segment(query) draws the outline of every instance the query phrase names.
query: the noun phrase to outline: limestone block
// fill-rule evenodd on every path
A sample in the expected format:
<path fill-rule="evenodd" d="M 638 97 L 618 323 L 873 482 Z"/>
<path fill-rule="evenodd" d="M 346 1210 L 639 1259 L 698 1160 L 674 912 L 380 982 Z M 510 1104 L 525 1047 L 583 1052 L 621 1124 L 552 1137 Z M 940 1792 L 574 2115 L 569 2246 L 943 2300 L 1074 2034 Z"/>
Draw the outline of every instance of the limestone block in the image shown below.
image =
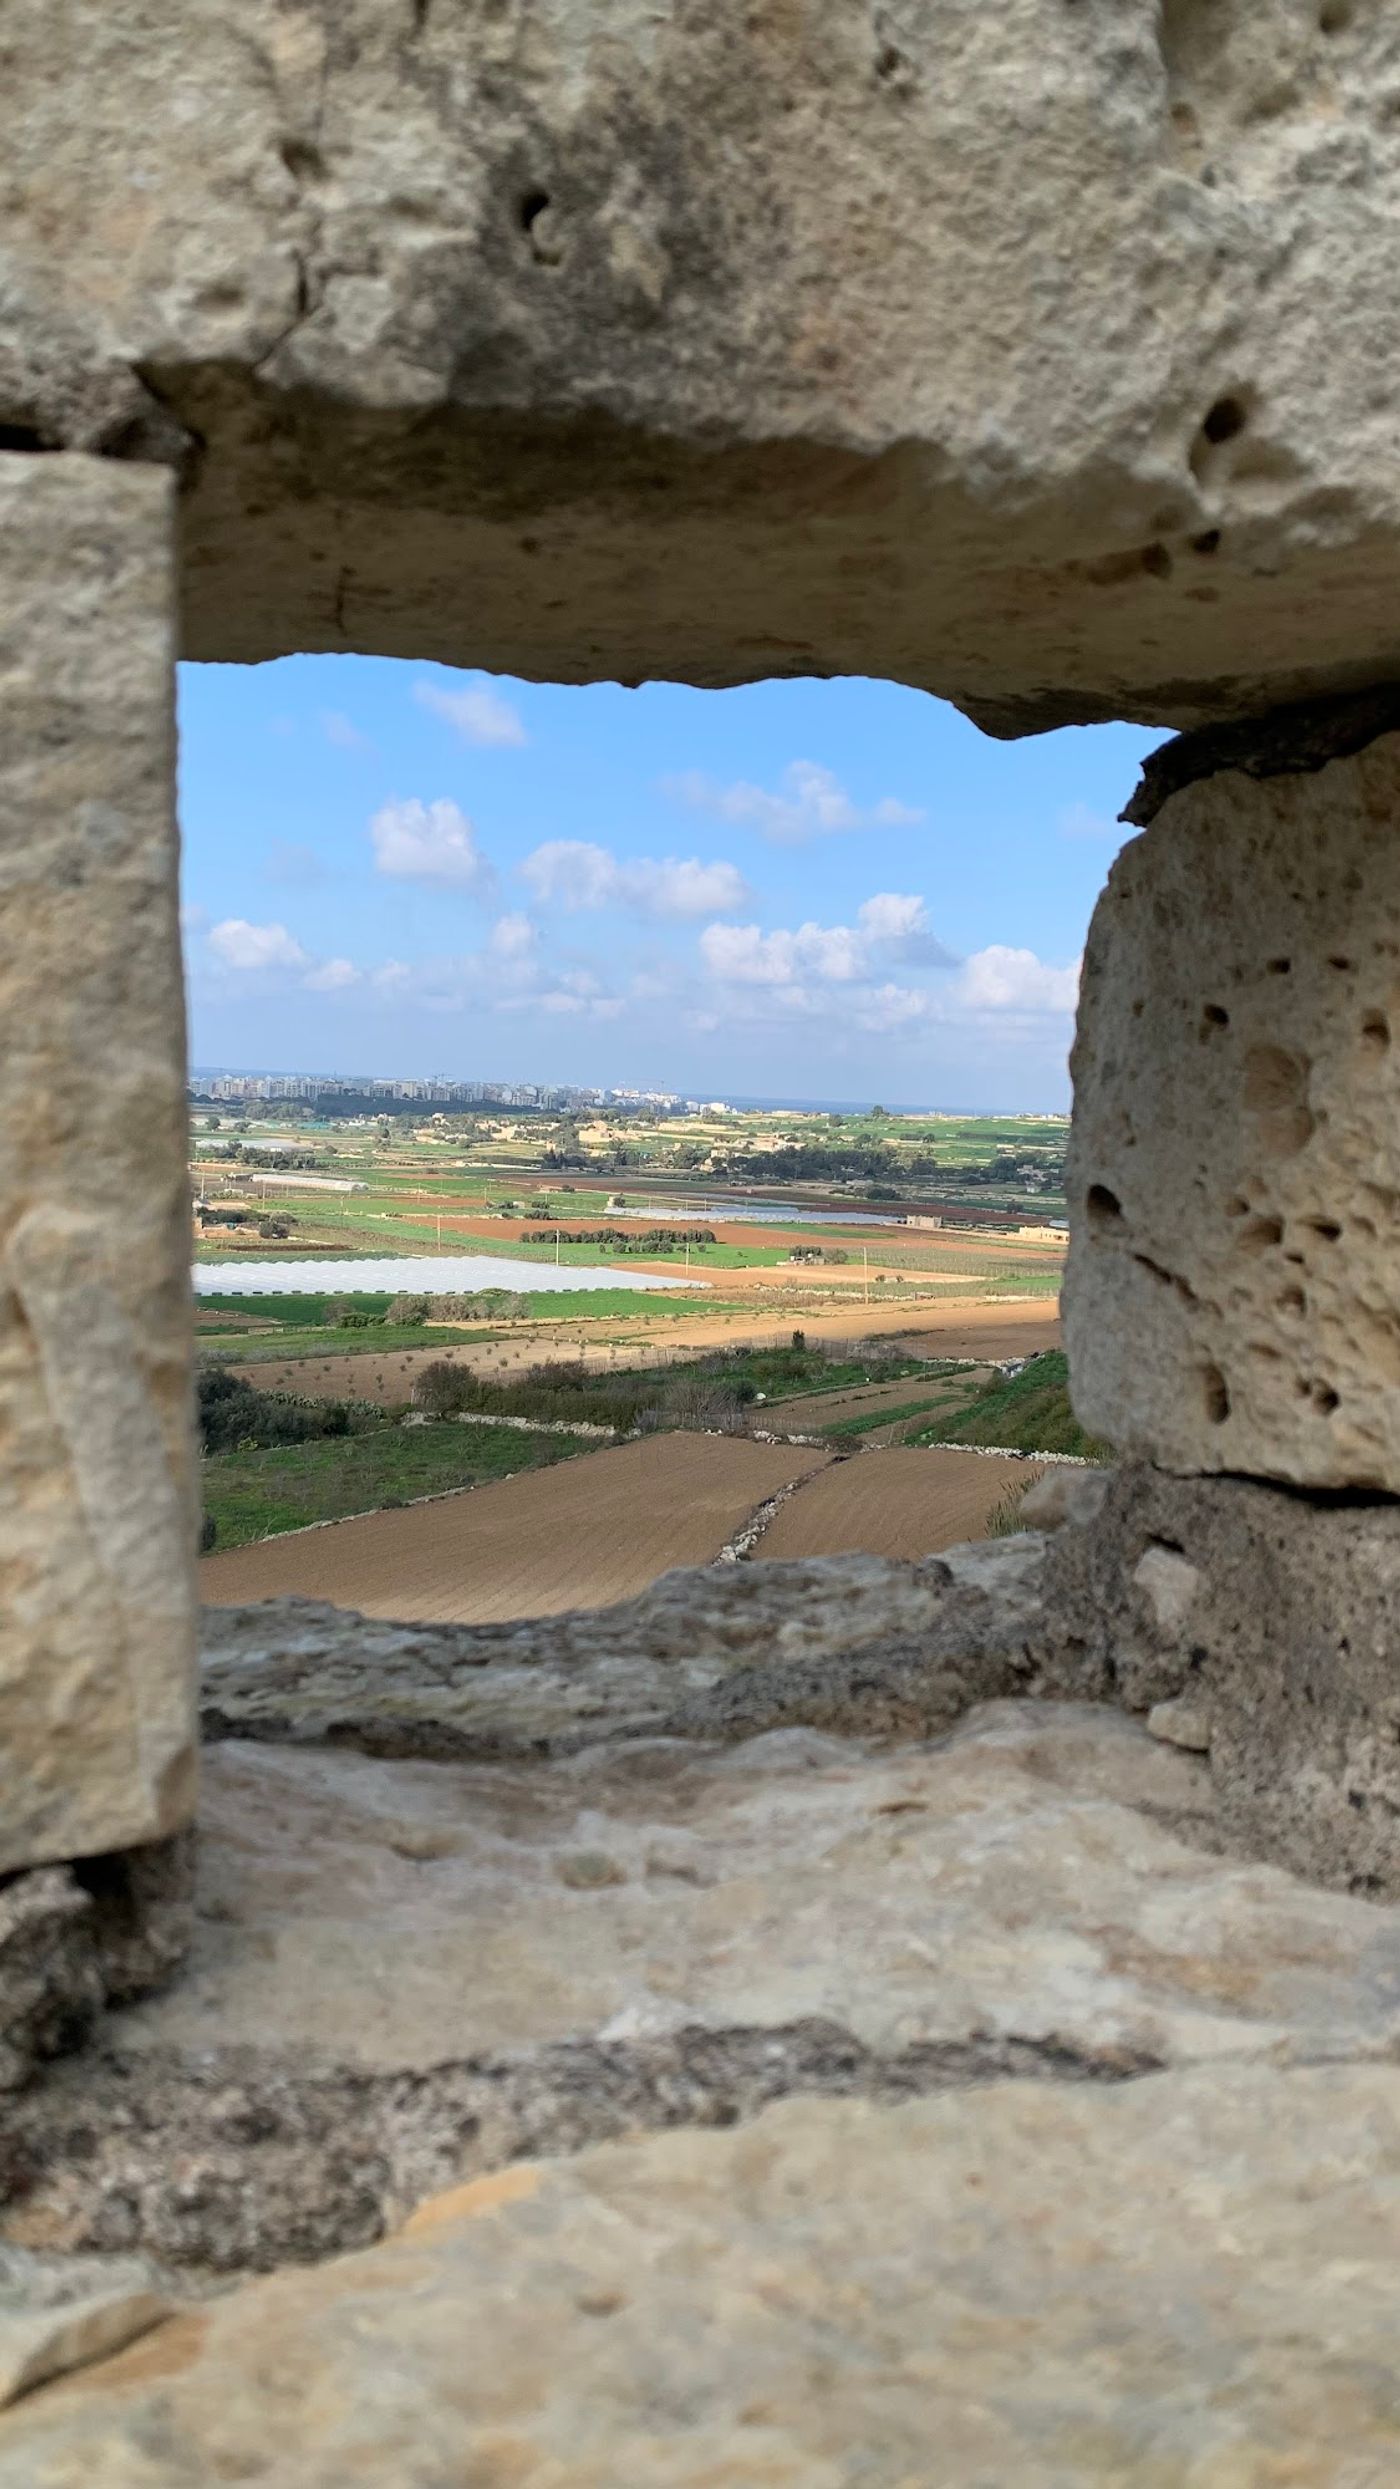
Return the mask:
<path fill-rule="evenodd" d="M 1234 767 L 1181 786 L 1116 862 L 1090 932 L 1074 1057 L 1075 1113 L 1069 1180 L 1072 1239 L 1064 1302 L 1074 1404 L 1082 1423 L 1123 1450 L 1182 1472 L 1241 1472 L 1320 1488 L 1400 1488 L 1400 732 L 1318 767 L 1260 778 Z"/>
<path fill-rule="evenodd" d="M 1182 1478 L 1141 1463 L 1115 1469 L 1099 1514 L 1084 1528 L 1065 1528 L 1050 1542 L 1042 1583 L 1048 1626 L 1079 1649 L 1087 1682 L 1102 1677 L 1160 1733 L 1209 1752 L 1214 1799 L 1229 1840 L 1313 1878 L 1368 1894 L 1400 1895 L 1400 1504 L 1388 1499 L 1310 1501 L 1289 1490 L 1245 1479 Z M 1188 1589 L 1189 1599 L 1163 1599 L 1163 1582 Z"/>
<path fill-rule="evenodd" d="M 164 471 L 74 455 L 0 455 L 0 686 L 0 1027 L 6 1064 L 0 1138 L 0 1870 L 153 1842 L 186 1822 L 193 1806 L 192 1677 L 193 1580 L 184 1039 L 174 829 L 170 480 Z"/>
<path fill-rule="evenodd" d="M 1253 0 L 1230 7 L 1147 0 L 819 0 L 659 9 L 649 0 L 335 0 L 223 0 L 6 0 L 7 200 L 0 420 L 50 441 L 192 458 L 183 519 L 186 653 L 248 660 L 306 648 L 383 650 L 557 678 L 887 673 L 949 695 L 1006 733 L 1091 716 L 1224 717 L 1400 670 L 1400 483 L 1392 437 L 1400 358 L 1392 279 L 1400 240 L 1400 28 L 1379 0 Z"/>
<path fill-rule="evenodd" d="M 1104 1705 L 1000 1702 L 979 1707 L 942 1741 L 895 1746 L 792 1727 L 724 1748 L 657 1738 L 560 1757 L 474 1763 L 391 1761 L 342 1750 L 227 1743 L 208 1758 L 201 1800 L 198 1926 L 186 1974 L 163 1994 L 121 2013 L 100 2058 L 74 2058 L 8 2108 L 7 2161 L 18 2182 L 3 2234 L 31 2247 L 142 2248 L 171 2270 L 232 2271 L 362 2247 L 438 2186 L 647 2126 L 745 2121 L 783 2094 L 841 2093 L 879 2102 L 1011 2074 L 1030 2082 L 1110 2085 L 1164 2064 L 1394 2059 L 1400 2047 L 1400 1910 L 1309 1886 L 1223 1850 L 1208 1766 Z"/>
<path fill-rule="evenodd" d="M 397 2240 L 314 2271 L 289 2271 L 183 2312 L 115 2358 L 19 2405 L 0 2440 L 0 2489 L 189 2489 L 192 2482 L 275 2479 L 278 2489 L 440 2489 L 443 2483 L 628 2483 L 628 2489 L 840 2489 L 847 2483 L 1033 2484 L 1039 2489 L 1263 2489 L 1267 2482 L 1373 2489 L 1395 2478 L 1394 2345 L 1400 2322 L 1400 2074 L 1391 2065 L 1215 2066 L 1118 2085 L 1006 2082 L 888 2108 L 850 2100 L 786 2100 L 736 2131 L 632 2135 L 567 2161 L 529 2159 L 426 2204 Z"/>
<path fill-rule="evenodd" d="M 444 1759 L 563 1752 L 600 1740 L 660 1734 L 730 1740 L 795 1721 L 836 1730 L 921 1736 L 940 1733 L 976 1700 L 1039 1689 L 1044 1679 L 1039 1540 L 1020 1538 L 968 1547 L 910 1564 L 865 1556 L 676 1569 L 633 1600 L 608 1608 L 489 1626 L 387 1623 L 296 1597 L 203 1612 L 202 1719 L 205 1737 L 352 1744 L 369 1753 Z M 1055 1678 L 1063 1691 L 1094 1691 L 1073 1668 Z"/>

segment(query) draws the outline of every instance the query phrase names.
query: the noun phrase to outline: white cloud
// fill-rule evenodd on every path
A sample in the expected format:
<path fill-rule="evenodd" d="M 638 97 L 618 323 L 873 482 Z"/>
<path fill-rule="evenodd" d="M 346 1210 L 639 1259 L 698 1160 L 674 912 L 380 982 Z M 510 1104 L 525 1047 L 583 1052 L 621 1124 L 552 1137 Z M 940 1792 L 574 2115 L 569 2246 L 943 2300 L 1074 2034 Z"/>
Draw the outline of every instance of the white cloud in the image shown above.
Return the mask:
<path fill-rule="evenodd" d="M 701 958 L 711 975 L 723 982 L 796 989 L 811 983 L 830 985 L 867 983 L 893 960 L 938 967 L 955 966 L 954 957 L 934 936 L 923 899 L 914 894 L 878 893 L 860 905 L 855 925 L 822 926 L 810 920 L 798 927 L 763 933 L 757 925 L 728 926 L 716 923 L 706 927 L 700 937 Z"/>
<path fill-rule="evenodd" d="M 534 950 L 537 940 L 537 930 L 531 919 L 522 912 L 504 914 L 493 926 L 489 940 L 489 949 L 495 957 L 504 961 L 516 961 L 528 958 Z"/>
<path fill-rule="evenodd" d="M 318 961 L 281 922 L 258 924 L 242 919 L 225 919 L 208 930 L 204 952 L 217 969 L 282 987 L 292 983 L 314 993 L 340 992 L 361 982 L 361 971 L 344 956 Z"/>
<path fill-rule="evenodd" d="M 452 726 L 468 742 L 478 746 L 523 747 L 528 739 L 519 711 L 494 688 L 487 678 L 477 675 L 468 678 L 463 690 L 451 690 L 436 682 L 426 680 L 415 683 L 413 696 L 420 705 Z"/>
<path fill-rule="evenodd" d="M 871 1032 L 888 1032 L 909 1027 L 940 1015 L 940 1000 L 923 990 L 886 983 L 871 990 L 863 1000 L 858 1014 L 859 1024 Z"/>
<path fill-rule="evenodd" d="M 326 739 L 337 748 L 355 751 L 370 752 L 375 748 L 370 738 L 360 730 L 345 712 L 337 710 L 324 710 L 319 713 L 319 722 Z"/>
<path fill-rule="evenodd" d="M 500 917 L 480 949 L 409 960 L 393 957 L 364 966 L 342 957 L 316 963 L 305 958 L 297 982 L 315 993 L 338 993 L 353 988 L 366 1003 L 446 1015 L 469 1010 L 504 1013 L 533 1009 L 596 1019 L 615 1018 L 624 1008 L 592 965 L 543 963 L 537 957 L 537 930 L 528 917 L 518 914 Z"/>
<path fill-rule="evenodd" d="M 857 921 L 861 933 L 889 959 L 933 967 L 951 967 L 957 964 L 955 955 L 935 936 L 924 899 L 914 894 L 886 892 L 874 894 L 859 907 Z"/>
<path fill-rule="evenodd" d="M 782 772 L 779 791 L 770 791 L 745 781 L 720 786 L 699 772 L 691 772 L 663 781 L 664 791 L 682 802 L 717 813 L 722 819 L 750 826 L 777 843 L 800 844 L 817 837 L 866 830 L 909 826 L 923 819 L 923 812 L 888 796 L 865 808 L 857 806 L 829 768 L 809 760 L 796 760 Z"/>
<path fill-rule="evenodd" d="M 958 999 L 966 1008 L 978 1012 L 1036 1015 L 1072 1013 L 1076 1008 L 1081 962 L 1060 969 L 1043 962 L 1030 949 L 993 945 L 967 958 L 958 979 Z"/>
<path fill-rule="evenodd" d="M 387 802 L 373 817 L 369 826 L 377 870 L 386 876 L 420 880 L 483 897 L 495 887 L 495 871 L 478 846 L 473 825 L 453 801 L 443 798 L 426 804 L 417 798 Z"/>
<path fill-rule="evenodd" d="M 656 919 L 693 920 L 706 915 L 721 915 L 749 903 L 750 894 L 738 867 L 726 861 L 704 862 L 696 858 L 622 859 L 604 847 L 584 841 L 556 840 L 544 843 L 525 858 L 519 869 L 540 903 L 559 905 L 573 912 L 619 906 Z"/>
<path fill-rule="evenodd" d="M 261 925 L 234 918 L 221 921 L 209 930 L 208 947 L 221 966 L 240 971 L 305 970 L 313 965 L 310 956 L 281 922 Z"/>
<path fill-rule="evenodd" d="M 322 963 L 307 974 L 302 981 L 307 990 L 318 992 L 341 991 L 360 983 L 361 973 L 351 960 L 337 956 Z"/>
<path fill-rule="evenodd" d="M 793 930 L 781 929 L 764 935 L 757 925 L 731 926 L 715 923 L 706 927 L 700 937 L 701 956 L 710 973 L 722 981 L 783 987 L 811 977 L 824 982 L 846 982 L 861 976 L 867 960 L 863 939 L 852 927 L 825 927 L 809 922 Z"/>

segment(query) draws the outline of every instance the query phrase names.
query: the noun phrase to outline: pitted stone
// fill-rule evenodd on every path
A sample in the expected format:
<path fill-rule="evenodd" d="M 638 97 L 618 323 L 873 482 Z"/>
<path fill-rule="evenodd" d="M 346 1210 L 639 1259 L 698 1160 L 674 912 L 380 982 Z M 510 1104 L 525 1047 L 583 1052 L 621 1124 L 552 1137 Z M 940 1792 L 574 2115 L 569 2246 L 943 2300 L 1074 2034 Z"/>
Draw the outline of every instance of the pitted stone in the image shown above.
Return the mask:
<path fill-rule="evenodd" d="M 0 422 L 52 442 L 186 461 L 185 653 L 242 660 L 315 647 L 426 656 L 558 679 L 665 675 L 705 682 L 842 671 L 899 677 L 957 698 L 1000 733 L 1123 714 L 1188 724 L 1400 673 L 1393 288 L 1400 204 L 1392 119 L 1400 46 L 1392 11 L 1281 0 L 1228 9 L 1140 0 L 903 0 L 892 8 L 755 9 L 744 0 L 662 11 L 640 0 L 550 0 L 520 8 L 274 0 L 194 8 L 179 0 L 69 0 L 58 36 L 50 0 L 7 0 L 7 202 Z"/>
<path fill-rule="evenodd" d="M 1064 1301 L 1073 1398 L 1083 1424 L 1124 1451 L 1185 1473 L 1227 1471 L 1328 1488 L 1400 1489 L 1400 1308 L 1395 1277 L 1400 1171 L 1400 734 L 1388 733 L 1362 751 L 1309 771 L 1258 778 L 1235 769 L 1193 782 L 1169 797 L 1116 863 L 1090 933 L 1074 1058 L 1075 1112 L 1070 1159 L 1071 1246 Z"/>

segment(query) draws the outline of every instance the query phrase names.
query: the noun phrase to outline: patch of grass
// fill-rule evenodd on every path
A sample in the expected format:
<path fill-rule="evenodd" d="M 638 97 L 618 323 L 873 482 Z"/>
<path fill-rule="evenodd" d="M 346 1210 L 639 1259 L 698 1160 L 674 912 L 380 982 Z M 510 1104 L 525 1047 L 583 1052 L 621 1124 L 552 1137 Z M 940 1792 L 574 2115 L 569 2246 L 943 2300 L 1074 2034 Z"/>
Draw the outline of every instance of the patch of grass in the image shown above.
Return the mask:
<path fill-rule="evenodd" d="M 718 1295 L 689 1299 L 681 1290 L 659 1289 L 649 1292 L 622 1288 L 587 1291 L 539 1291 L 520 1296 L 519 1302 L 531 1320 L 549 1320 L 571 1323 L 577 1319 L 624 1315 L 650 1320 L 658 1316 L 677 1319 L 752 1311 L 751 1307 L 730 1303 Z"/>
<path fill-rule="evenodd" d="M 225 1292 L 199 1295 L 198 1308 L 252 1315 L 260 1319 L 298 1329 L 314 1328 L 325 1323 L 327 1305 L 350 1291 L 329 1289 L 326 1294 L 272 1294 Z M 356 1309 L 379 1315 L 386 1311 L 391 1300 L 390 1293 L 352 1292 Z"/>
<path fill-rule="evenodd" d="M 987 1517 L 983 1534 L 990 1539 L 1020 1534 L 1026 1527 L 1022 1517 L 1022 1505 L 1035 1479 L 1024 1479 L 1009 1488 L 998 1500 Z"/>
<path fill-rule="evenodd" d="M 324 1322 L 325 1307 L 337 1297 L 349 1294 L 357 1311 L 382 1315 L 391 1301 L 389 1295 L 341 1289 L 319 1296 L 231 1294 L 200 1298 L 201 1306 L 266 1317 L 270 1330 L 262 1335 L 236 1330 L 200 1329 L 197 1345 L 205 1359 L 251 1364 L 292 1358 L 391 1353 L 414 1349 L 434 1349 L 513 1335 L 514 1323 L 527 1320 L 574 1324 L 626 1315 L 648 1319 L 706 1316 L 744 1310 L 724 1303 L 621 1289 L 590 1292 L 531 1292 L 515 1299 L 519 1312 L 503 1321 L 471 1325 L 377 1325 L 369 1329 L 343 1328 Z"/>
<path fill-rule="evenodd" d="M 834 1359 L 819 1349 L 785 1349 L 736 1350 L 725 1361 L 727 1371 L 753 1382 L 773 1403 L 910 1377 L 932 1379 L 945 1369 L 924 1359 L 873 1354 L 858 1358 Z"/>
<path fill-rule="evenodd" d="M 206 1362 L 231 1362 L 241 1365 L 330 1356 L 385 1354 L 413 1349 L 434 1349 L 487 1339 L 498 1335 L 491 1326 L 470 1327 L 406 1325 L 341 1330 L 330 1325 L 314 1329 L 285 1329 L 271 1336 L 238 1332 L 199 1334 L 198 1346 Z"/>
<path fill-rule="evenodd" d="M 933 1411 L 950 1406 L 950 1395 L 946 1394 L 932 1400 L 928 1397 L 894 1406 L 857 1415 L 825 1425 L 820 1430 L 824 1436 L 832 1438 L 848 1438 L 859 1437 L 886 1427 L 920 1419 L 927 1419 Z"/>
<path fill-rule="evenodd" d="M 1029 1452 L 1046 1451 L 1076 1454 L 1101 1462 L 1112 1458 L 1111 1448 L 1085 1433 L 1074 1416 L 1069 1401 L 1067 1360 L 1062 1351 L 1048 1351 L 1030 1360 L 1019 1375 L 992 1383 L 975 1394 L 961 1411 L 944 1418 L 910 1438 L 916 1443 L 941 1442 L 992 1445 Z"/>
<path fill-rule="evenodd" d="M 585 1439 L 522 1432 L 514 1428 L 466 1427 L 445 1423 L 418 1427 L 385 1426 L 360 1435 L 209 1456 L 202 1464 L 204 1510 L 216 1523 L 215 1553 L 318 1522 L 322 1522 L 544 1466 L 592 1448 Z"/>

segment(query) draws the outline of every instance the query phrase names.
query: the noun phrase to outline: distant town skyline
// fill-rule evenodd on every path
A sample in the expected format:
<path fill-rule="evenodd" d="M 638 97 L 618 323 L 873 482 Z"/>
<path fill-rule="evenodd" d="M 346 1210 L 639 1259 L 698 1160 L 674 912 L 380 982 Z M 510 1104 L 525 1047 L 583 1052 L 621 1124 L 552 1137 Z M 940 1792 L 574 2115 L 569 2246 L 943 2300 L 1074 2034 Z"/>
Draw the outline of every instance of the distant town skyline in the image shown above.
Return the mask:
<path fill-rule="evenodd" d="M 320 1097 L 382 1095 L 437 1105 L 493 1104 L 567 1111 L 575 1105 L 629 1104 L 671 1110 L 867 1114 L 878 1109 L 893 1116 L 979 1120 L 990 1114 L 1062 1120 L 1059 1110 L 974 1108 L 956 1109 L 907 1101 L 753 1096 L 708 1097 L 632 1083 L 607 1086 L 525 1082 L 483 1077 L 458 1080 L 442 1074 L 398 1075 L 352 1071 L 311 1072 L 192 1064 L 188 1078 L 195 1097 L 211 1103 L 313 1103 Z"/>
<path fill-rule="evenodd" d="M 647 1077 L 660 1093 L 823 1107 L 870 1098 L 918 1112 L 1062 1111 L 1080 951 L 1093 901 L 1123 834 L 1115 818 L 1158 731 L 1120 725 L 994 745 L 947 706 L 890 682 L 773 681 L 718 693 L 671 685 L 535 685 L 384 659 L 301 657 L 259 667 L 182 668 L 181 735 L 186 935 L 194 1060 L 233 1066 L 373 1063 L 373 1077 L 475 1079 L 479 1065 L 505 1065 L 516 1085 L 617 1091 Z"/>

